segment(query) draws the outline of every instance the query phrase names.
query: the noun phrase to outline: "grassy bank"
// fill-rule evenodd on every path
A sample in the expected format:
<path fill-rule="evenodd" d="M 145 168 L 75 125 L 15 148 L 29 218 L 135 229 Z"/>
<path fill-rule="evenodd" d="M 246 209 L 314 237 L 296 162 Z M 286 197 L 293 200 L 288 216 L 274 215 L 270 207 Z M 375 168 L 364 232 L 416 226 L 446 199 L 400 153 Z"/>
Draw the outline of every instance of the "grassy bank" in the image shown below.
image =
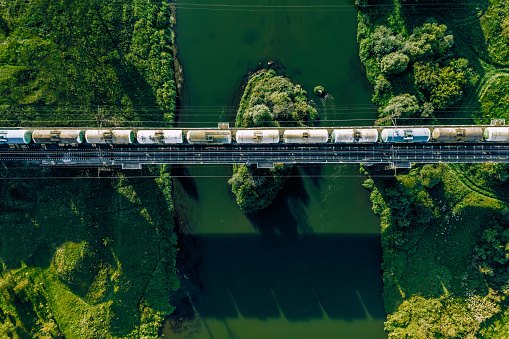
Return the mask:
<path fill-rule="evenodd" d="M 9 125 L 72 126 L 92 126 L 99 124 L 106 126 L 128 126 L 141 123 L 148 126 L 172 122 L 174 118 L 176 95 L 173 62 L 174 37 L 171 29 L 175 22 L 175 14 L 168 0 L 161 2 L 136 0 L 124 1 L 92 1 L 12 0 L 0 6 L 0 112 Z"/>
<path fill-rule="evenodd" d="M 157 338 L 163 319 L 174 311 L 169 302 L 171 291 L 180 287 L 175 269 L 176 243 L 170 173 L 168 167 L 150 167 L 143 170 L 140 178 L 127 178 L 120 172 L 102 173 L 107 178 L 97 178 L 98 170 L 69 169 L 65 170 L 16 166 L 3 167 L 0 184 L 4 199 L 0 202 L 0 338 Z M 171 29 L 175 22 L 174 8 L 166 1 L 55 1 L 43 0 L 21 1 L 15 0 L 0 5 L 0 110 L 6 125 L 77 126 L 130 126 L 173 125 L 176 97 L 173 59 L 174 39 Z"/>
<path fill-rule="evenodd" d="M 506 338 L 509 332 L 508 318 L 509 274 L 506 263 L 509 258 L 507 164 L 463 164 L 459 165 L 433 165 L 415 166 L 391 179 L 382 178 L 385 168 L 369 167 L 360 169 L 368 178 L 364 185 L 370 190 L 374 212 L 380 216 L 382 233 L 384 298 L 388 319 L 385 325 L 390 338 Z M 360 45 L 360 56 L 374 90 L 373 102 L 380 105 L 380 123 L 389 124 L 389 118 L 400 118 L 397 123 L 448 123 L 455 124 L 468 122 L 489 123 L 490 118 L 506 118 L 506 47 L 503 43 L 507 2 L 497 0 L 478 2 L 465 0 L 423 3 L 411 0 L 387 0 L 382 11 L 375 11 L 372 1 L 360 1 L 358 40 Z"/>
<path fill-rule="evenodd" d="M 278 75 L 272 70 L 261 70 L 250 77 L 241 100 L 236 119 L 236 127 L 268 127 L 291 126 L 312 126 L 312 121 L 318 118 L 317 111 L 308 104 L 306 93 L 300 86 L 294 84 L 287 78 Z M 229 182 L 232 187 L 232 191 L 236 196 L 236 201 L 241 210 L 247 213 L 251 213 L 264 208 L 269 205 L 283 186 L 292 170 L 292 166 L 277 164 L 274 169 L 257 169 L 255 164 L 251 166 L 241 165 L 234 165 L 233 175 Z"/>

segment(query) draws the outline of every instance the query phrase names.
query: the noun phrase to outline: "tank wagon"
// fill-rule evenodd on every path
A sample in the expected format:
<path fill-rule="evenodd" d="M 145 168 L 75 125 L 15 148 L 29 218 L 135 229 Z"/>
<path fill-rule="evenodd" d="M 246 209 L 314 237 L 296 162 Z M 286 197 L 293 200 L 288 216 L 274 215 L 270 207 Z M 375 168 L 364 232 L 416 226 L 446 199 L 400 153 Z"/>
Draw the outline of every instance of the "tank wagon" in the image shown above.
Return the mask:
<path fill-rule="evenodd" d="M 139 130 L 137 133 L 137 140 L 139 144 L 183 144 L 183 130 Z"/>
<path fill-rule="evenodd" d="M 373 143 L 377 142 L 379 137 L 377 129 L 336 129 L 332 131 L 331 139 L 333 143 Z"/>
<path fill-rule="evenodd" d="M 190 130 L 187 134 L 187 141 L 191 144 L 227 144 L 231 143 L 232 139 L 232 135 L 230 131 L 224 130 Z"/>
<path fill-rule="evenodd" d="M 382 142 L 389 143 L 397 143 L 420 142 L 428 142 L 431 136 L 431 132 L 429 128 L 386 128 L 382 130 L 381 137 Z"/>
<path fill-rule="evenodd" d="M 85 133 L 85 138 L 87 143 L 94 144 L 131 144 L 135 141 L 134 130 L 125 130 L 107 129 L 102 130 L 87 130 Z"/>
<path fill-rule="evenodd" d="M 31 142 L 32 138 L 32 134 L 30 131 L 26 130 L 0 130 L 0 144 L 27 144 Z"/>
<path fill-rule="evenodd" d="M 329 136 L 327 130 L 323 129 L 311 129 L 309 130 L 285 130 L 283 134 L 283 139 L 284 143 L 288 143 L 292 144 L 297 143 L 308 144 L 327 143 Z"/>
<path fill-rule="evenodd" d="M 484 136 L 485 141 L 492 142 L 504 142 L 509 141 L 509 127 L 488 127 L 486 128 L 485 128 L 483 136 Z"/>
<path fill-rule="evenodd" d="M 324 128 L 308 129 L 269 129 L 235 129 L 234 137 L 231 129 L 198 129 L 194 130 L 168 129 L 139 130 L 117 129 L 93 129 L 85 130 L 63 129 L 8 129 L 0 130 L 0 145 L 15 145 L 30 144 L 33 140 L 34 144 L 65 144 L 69 145 L 90 144 L 127 145 L 133 144 L 146 145 L 173 145 L 192 144 L 201 145 L 248 144 L 324 144 L 328 143 L 339 144 L 378 143 L 412 143 L 483 142 L 509 142 L 509 126 L 441 126 L 434 128 L 419 127 L 339 128 L 330 130 Z"/>
<path fill-rule="evenodd" d="M 36 130 L 32 132 L 32 138 L 34 143 L 47 144 L 79 144 L 83 143 L 84 139 L 84 132 L 80 130 Z"/>
<path fill-rule="evenodd" d="M 468 127 L 466 128 L 434 128 L 432 136 L 434 140 L 440 142 L 477 142 L 482 140 L 483 136 L 483 132 L 482 128 L 478 127 Z"/>
<path fill-rule="evenodd" d="M 280 139 L 280 135 L 278 130 L 238 130 L 235 137 L 237 143 L 244 144 L 270 144 L 279 143 Z"/>

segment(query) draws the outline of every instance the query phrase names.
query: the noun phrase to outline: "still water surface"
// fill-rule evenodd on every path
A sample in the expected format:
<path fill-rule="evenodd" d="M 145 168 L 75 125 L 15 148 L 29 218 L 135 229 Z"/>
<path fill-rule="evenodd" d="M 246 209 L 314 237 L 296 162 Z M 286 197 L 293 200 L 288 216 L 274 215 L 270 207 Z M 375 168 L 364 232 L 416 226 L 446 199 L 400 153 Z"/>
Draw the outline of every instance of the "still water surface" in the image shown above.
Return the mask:
<path fill-rule="evenodd" d="M 174 167 L 175 183 L 175 205 L 184 235 L 182 239 L 183 291 L 192 301 L 191 305 L 201 318 L 179 335 L 164 331 L 167 338 L 387 338 L 382 328 L 385 316 L 381 294 L 382 286 L 380 272 L 381 252 L 378 220 L 371 211 L 368 193 L 362 188 L 357 166 L 326 165 L 322 166 L 300 166 L 269 208 L 249 217 L 238 209 L 227 182 L 232 173 L 231 166 L 198 166 Z M 249 71 L 257 68 L 259 63 L 276 62 L 281 72 L 303 87 L 315 101 L 322 121 L 318 124 L 353 125 L 371 124 L 372 120 L 360 121 L 342 121 L 354 118 L 374 119 L 376 111 L 370 102 L 372 93 L 365 79 L 358 56 L 356 37 L 356 10 L 351 1 L 312 1 L 312 7 L 265 7 L 270 6 L 310 6 L 306 1 L 220 1 L 224 5 L 255 4 L 260 7 L 208 7 L 216 2 L 209 0 L 195 0 L 193 5 L 178 5 L 177 42 L 185 80 L 178 126 L 212 127 L 219 122 L 233 122 L 243 83 Z M 321 84 L 330 94 L 326 101 L 313 96 L 312 88 Z M 315 7 L 329 4 L 336 7 Z"/>

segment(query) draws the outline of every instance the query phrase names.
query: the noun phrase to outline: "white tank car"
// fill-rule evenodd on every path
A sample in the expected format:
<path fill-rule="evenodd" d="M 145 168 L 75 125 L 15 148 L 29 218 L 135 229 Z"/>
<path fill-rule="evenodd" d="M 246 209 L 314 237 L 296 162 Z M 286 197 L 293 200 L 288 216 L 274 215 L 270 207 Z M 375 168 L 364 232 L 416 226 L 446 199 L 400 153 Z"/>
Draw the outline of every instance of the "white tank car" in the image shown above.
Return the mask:
<path fill-rule="evenodd" d="M 52 143 L 63 144 L 78 144 L 83 143 L 84 139 L 84 132 L 80 130 L 36 130 L 32 132 L 32 137 L 35 143 L 42 144 L 48 144 Z"/>
<path fill-rule="evenodd" d="M 26 144 L 30 143 L 32 139 L 32 135 L 30 131 L 26 130 L 0 130 L 0 144 Z"/>
<path fill-rule="evenodd" d="M 279 130 L 238 130 L 236 133 L 236 139 L 237 143 L 262 144 L 278 143 L 280 138 Z"/>
<path fill-rule="evenodd" d="M 191 144 L 227 144 L 231 143 L 232 137 L 231 131 L 217 130 L 189 130 L 187 134 L 187 141 Z"/>
<path fill-rule="evenodd" d="M 378 141 L 378 131 L 375 129 L 334 129 L 331 136 L 334 143 L 374 143 Z"/>
<path fill-rule="evenodd" d="M 284 143 L 298 143 L 309 144 L 326 143 L 328 140 L 328 131 L 324 129 L 311 129 L 307 130 L 285 130 L 283 135 Z"/>
<path fill-rule="evenodd" d="M 139 130 L 137 133 L 137 139 L 138 143 L 143 144 L 183 144 L 183 130 Z"/>
<path fill-rule="evenodd" d="M 484 136 L 485 141 L 492 142 L 504 142 L 509 140 L 509 127 L 488 127 L 486 128 L 485 128 L 483 136 Z"/>
<path fill-rule="evenodd" d="M 85 138 L 87 143 L 96 144 L 130 144 L 134 142 L 134 130 L 123 130 L 107 129 L 102 130 L 87 130 L 85 133 Z"/>

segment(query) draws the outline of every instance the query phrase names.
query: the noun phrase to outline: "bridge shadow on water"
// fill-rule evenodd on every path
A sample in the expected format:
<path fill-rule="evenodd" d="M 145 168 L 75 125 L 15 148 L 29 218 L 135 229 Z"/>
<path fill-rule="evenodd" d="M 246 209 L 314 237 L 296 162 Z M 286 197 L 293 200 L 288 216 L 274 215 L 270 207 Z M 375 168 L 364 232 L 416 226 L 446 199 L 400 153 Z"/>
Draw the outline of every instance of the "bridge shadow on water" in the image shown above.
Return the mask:
<path fill-rule="evenodd" d="M 186 257 L 188 271 L 184 273 L 188 279 L 183 279 L 183 286 L 190 297 L 199 314 L 204 317 L 222 318 L 239 316 L 263 319 L 278 318 L 282 315 L 292 322 L 326 317 L 345 320 L 364 319 L 370 316 L 376 319 L 385 319 L 382 298 L 382 285 L 380 271 L 381 258 L 380 235 L 346 235 L 340 234 L 302 235 L 297 239 L 280 236 L 268 237 L 261 235 L 230 235 L 185 235 L 182 240 L 182 249 L 187 253 L 180 253 Z"/>
<path fill-rule="evenodd" d="M 301 233 L 307 234 L 312 232 L 308 218 L 302 207 L 309 205 L 310 197 L 305 187 L 303 176 L 308 176 L 312 184 L 319 189 L 322 180 L 321 175 L 323 171 L 323 166 L 298 166 L 292 170 L 292 176 L 288 179 L 283 188 L 277 194 L 271 205 L 255 213 L 246 215 L 254 227 L 264 236 L 274 236 L 278 234 L 284 238 L 297 239 Z"/>

